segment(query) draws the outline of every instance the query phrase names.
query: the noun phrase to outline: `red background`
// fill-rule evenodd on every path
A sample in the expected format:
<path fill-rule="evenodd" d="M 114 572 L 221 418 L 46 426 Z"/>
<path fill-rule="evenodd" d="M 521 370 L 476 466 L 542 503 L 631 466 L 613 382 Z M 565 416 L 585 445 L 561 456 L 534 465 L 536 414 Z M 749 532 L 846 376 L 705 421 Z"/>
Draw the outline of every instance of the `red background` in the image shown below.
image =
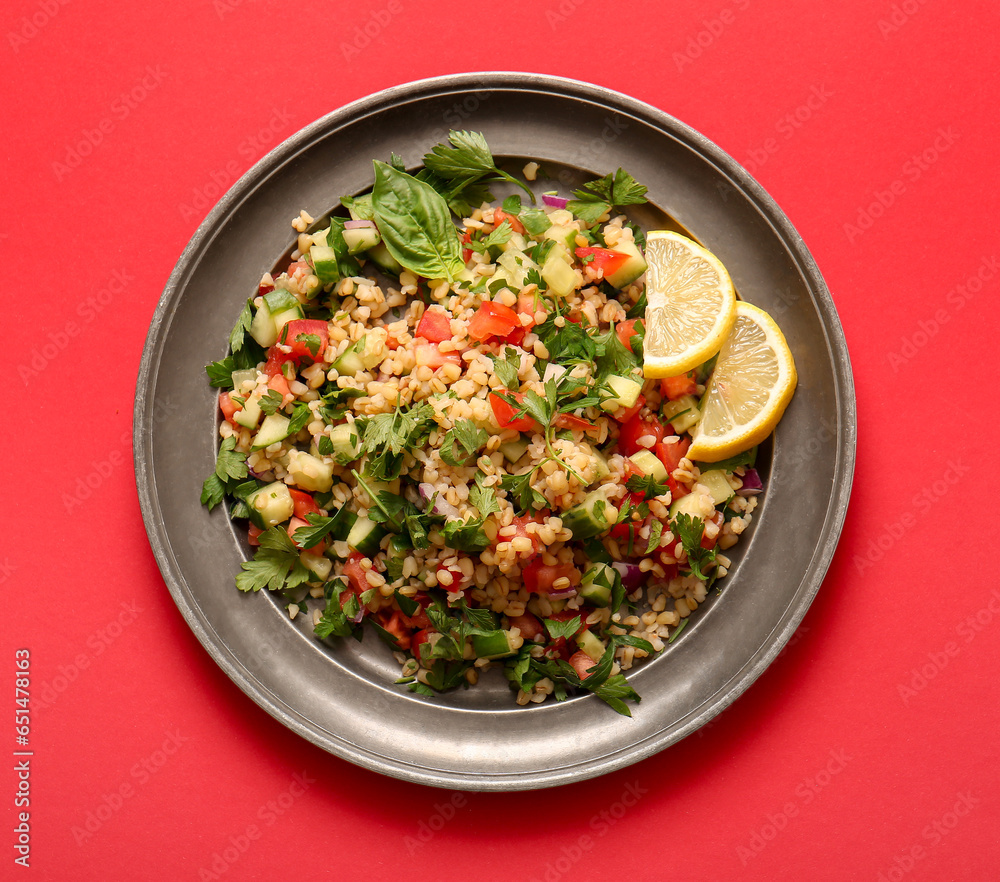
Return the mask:
<path fill-rule="evenodd" d="M 994 503 L 998 257 L 996 4 L 934 0 L 789 4 L 780 0 L 709 0 L 610 7 L 580 0 L 448 5 L 395 0 L 360 6 L 229 0 L 165 3 L 5 0 L 0 18 L 5 167 L 0 252 L 7 270 L 3 299 L 6 449 L 0 580 L 6 609 L 1 648 L 9 713 L 0 743 L 13 746 L 14 651 L 30 648 L 32 665 L 31 875 L 44 880 L 313 879 L 639 879 L 979 880 L 996 878 L 1000 821 L 997 684 L 1000 619 Z M 172 266 L 218 194 L 215 185 L 239 176 L 281 138 L 350 101 L 414 78 L 487 69 L 539 71 L 590 81 L 649 102 L 693 126 L 747 165 L 795 223 L 829 284 L 846 333 L 857 387 L 859 442 L 853 495 L 842 540 L 822 590 L 788 648 L 740 700 L 695 735 L 642 763 L 595 780 L 536 793 L 454 794 L 385 778 L 325 754 L 272 720 L 225 678 L 190 632 L 166 590 L 146 541 L 136 496 L 130 441 L 135 379 L 149 321 Z M 0 803 L 0 877 L 14 879 L 16 773 L 8 771 Z"/>

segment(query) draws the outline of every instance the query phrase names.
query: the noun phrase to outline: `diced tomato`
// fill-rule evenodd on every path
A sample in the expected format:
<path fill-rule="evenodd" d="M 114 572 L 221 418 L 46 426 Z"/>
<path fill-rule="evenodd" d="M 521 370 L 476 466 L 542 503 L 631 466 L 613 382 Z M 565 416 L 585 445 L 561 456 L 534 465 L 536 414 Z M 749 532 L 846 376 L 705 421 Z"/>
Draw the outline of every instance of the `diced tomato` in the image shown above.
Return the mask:
<path fill-rule="evenodd" d="M 543 516 L 540 512 L 534 515 L 524 515 L 513 518 L 511 525 L 515 531 L 509 536 L 497 536 L 497 542 L 509 541 L 519 537 L 528 538 L 532 544 L 532 551 L 519 555 L 522 561 L 532 560 L 542 549 L 542 544 L 537 534 L 533 532 L 529 532 L 527 528 L 529 523 L 540 524 Z"/>
<path fill-rule="evenodd" d="M 342 575 L 348 579 L 350 586 L 359 597 L 372 586 L 367 583 L 366 570 L 362 567 L 360 562 L 364 559 L 364 555 L 358 552 L 351 552 L 343 568 Z"/>
<path fill-rule="evenodd" d="M 639 439 L 649 436 L 654 438 L 654 445 L 662 440 L 665 434 L 665 429 L 659 422 L 653 419 L 643 419 L 637 414 L 621 425 L 618 443 L 618 451 L 627 457 L 643 449 L 651 449 L 638 444 Z"/>
<path fill-rule="evenodd" d="M 310 526 L 304 518 L 297 516 L 293 516 L 286 527 L 286 531 L 289 537 L 297 547 L 310 553 L 320 555 L 326 550 L 326 540 L 324 539 L 315 545 L 311 546 L 307 549 L 295 538 L 294 534 L 297 529 Z"/>
<path fill-rule="evenodd" d="M 516 346 L 521 346 L 528 330 L 523 326 L 519 326 L 501 339 L 506 343 Z"/>
<path fill-rule="evenodd" d="M 414 349 L 416 366 L 426 365 L 435 369 L 446 364 L 462 365 L 461 351 L 441 352 L 437 343 L 426 342 L 415 344 Z"/>
<path fill-rule="evenodd" d="M 440 589 L 450 592 L 458 592 L 464 590 L 468 581 L 460 568 L 456 566 L 447 567 L 439 566 L 436 572 Z M 441 580 L 441 575 L 446 572 L 451 575 L 451 582 L 446 585 Z"/>
<path fill-rule="evenodd" d="M 664 398 L 674 400 L 686 394 L 694 394 L 697 390 L 697 384 L 694 378 L 694 372 L 692 371 L 686 374 L 670 377 L 662 378 L 660 382 L 661 394 Z"/>
<path fill-rule="evenodd" d="M 450 326 L 451 316 L 445 311 L 438 309 L 427 309 L 421 318 L 416 328 L 415 335 L 435 343 L 439 343 L 451 339 L 452 335 Z"/>
<path fill-rule="evenodd" d="M 432 634 L 437 632 L 429 628 L 425 628 L 420 630 L 411 638 L 410 649 L 414 656 L 419 661 L 423 661 L 421 654 L 421 648 L 428 643 Z"/>
<path fill-rule="evenodd" d="M 585 432 L 596 431 L 597 427 L 590 422 L 582 418 L 569 413 L 558 413 L 553 420 L 553 423 L 556 427 Z"/>
<path fill-rule="evenodd" d="M 512 429 L 519 432 L 530 432 L 541 431 L 541 428 L 535 420 L 527 416 L 514 417 L 517 411 L 514 407 L 495 392 L 491 392 L 489 398 L 494 415 L 501 429 Z M 508 394 L 520 403 L 523 399 L 523 394 L 518 392 Z"/>
<path fill-rule="evenodd" d="M 294 361 L 290 355 L 276 345 L 269 348 L 267 355 L 267 359 L 262 371 L 270 377 L 282 375 L 284 364 Z"/>
<path fill-rule="evenodd" d="M 387 632 L 394 638 L 399 649 L 406 650 L 411 647 L 411 637 L 401 617 L 401 613 L 397 610 L 382 609 L 375 614 L 375 618 L 383 628 Z"/>
<path fill-rule="evenodd" d="M 290 263 L 287 272 L 287 276 L 293 276 L 297 270 L 301 268 L 308 272 L 311 272 L 311 268 L 307 260 L 300 259 Z"/>
<path fill-rule="evenodd" d="M 573 667 L 577 674 L 581 679 L 585 679 L 591 675 L 593 669 L 597 663 L 586 653 L 582 651 L 576 651 L 568 660 L 569 664 Z"/>
<path fill-rule="evenodd" d="M 709 520 L 713 523 L 717 529 L 713 530 L 709 529 L 706 522 L 701 541 L 701 547 L 707 549 L 711 549 L 715 547 L 724 524 L 724 515 L 717 510 Z"/>
<path fill-rule="evenodd" d="M 252 546 L 260 546 L 259 537 L 263 530 L 252 523 L 250 523 L 248 527 L 248 543 Z"/>
<path fill-rule="evenodd" d="M 630 341 L 632 337 L 637 334 L 635 327 L 638 323 L 643 322 L 643 319 L 633 319 L 621 322 L 616 327 L 616 333 L 621 343 L 631 352 L 632 348 Z"/>
<path fill-rule="evenodd" d="M 411 617 L 401 612 L 401 616 L 405 624 L 412 629 L 428 629 L 432 627 L 431 621 L 425 610 L 424 606 L 419 606 Z"/>
<path fill-rule="evenodd" d="M 641 393 L 637 399 L 636 403 L 633 407 L 623 411 L 617 416 L 615 417 L 620 424 L 624 424 L 633 418 L 641 409 L 645 404 L 645 398 Z"/>
<path fill-rule="evenodd" d="M 274 290 L 275 286 L 272 284 L 261 282 L 258 288 L 258 292 L 259 296 L 263 296 L 269 293 Z"/>
<path fill-rule="evenodd" d="M 319 514 L 321 510 L 310 493 L 289 487 L 289 492 L 292 497 L 294 506 L 294 516 L 305 521 L 307 514 Z"/>
<path fill-rule="evenodd" d="M 462 248 L 462 260 L 467 264 L 471 259 L 474 252 L 472 248 Z M 471 242 L 472 236 L 471 231 L 467 230 L 461 237 L 461 242 L 464 244 Z"/>
<path fill-rule="evenodd" d="M 525 228 L 523 224 L 517 216 L 506 212 L 499 208 L 494 210 L 494 223 L 495 227 L 500 227 L 505 220 L 509 223 L 513 231 L 521 234 L 525 234 Z"/>
<path fill-rule="evenodd" d="M 499 302 L 491 301 L 484 301 L 468 323 L 468 337 L 479 342 L 484 342 L 492 336 L 505 337 L 516 329 L 521 327 L 519 315 L 512 309 Z"/>
<path fill-rule="evenodd" d="M 237 402 L 233 400 L 229 392 L 224 391 L 219 394 L 219 407 L 226 421 L 235 426 L 239 425 L 234 421 L 234 416 L 241 408 Z"/>
<path fill-rule="evenodd" d="M 686 454 L 691 442 L 687 437 L 674 440 L 659 441 L 652 450 L 664 466 L 668 473 L 667 483 L 675 500 L 689 493 L 688 489 L 682 484 L 673 478 L 672 473 L 679 465 L 681 460 Z"/>
<path fill-rule="evenodd" d="M 595 269 L 602 269 L 605 278 L 621 268 L 629 258 L 627 254 L 601 247 L 581 247 L 575 249 L 576 256 L 586 265 L 588 264 Z"/>
<path fill-rule="evenodd" d="M 282 397 L 281 407 L 285 406 L 295 399 L 291 392 L 287 381 L 283 373 L 277 373 L 270 376 L 267 384 L 268 388 L 278 392 Z"/>
<path fill-rule="evenodd" d="M 581 577 L 580 573 L 572 563 L 553 565 L 547 565 L 543 563 L 541 558 L 536 558 L 522 568 L 522 578 L 525 588 L 532 593 L 546 594 L 558 589 L 553 589 L 553 583 L 561 577 L 569 578 L 571 585 L 578 585 Z"/>
<path fill-rule="evenodd" d="M 533 614 L 527 612 L 522 615 L 508 618 L 510 628 L 518 628 L 525 642 L 533 642 L 537 636 L 545 634 L 545 630 L 541 623 Z"/>
<path fill-rule="evenodd" d="M 305 360 L 314 362 L 321 360 L 329 341 L 328 323 L 324 320 L 304 319 L 295 319 L 286 323 L 279 334 L 278 342 L 291 348 L 289 358 L 298 364 Z"/>
<path fill-rule="evenodd" d="M 534 293 L 519 295 L 518 299 L 517 312 L 521 315 L 529 316 L 533 318 L 536 312 L 541 306 L 541 302 Z"/>

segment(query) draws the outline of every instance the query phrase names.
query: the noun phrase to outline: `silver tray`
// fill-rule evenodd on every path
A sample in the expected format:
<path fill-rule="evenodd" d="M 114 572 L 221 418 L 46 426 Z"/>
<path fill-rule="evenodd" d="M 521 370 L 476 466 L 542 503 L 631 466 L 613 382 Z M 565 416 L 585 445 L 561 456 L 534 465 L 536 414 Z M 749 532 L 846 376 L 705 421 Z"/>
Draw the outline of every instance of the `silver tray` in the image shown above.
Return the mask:
<path fill-rule="evenodd" d="M 693 732 L 740 696 L 776 656 L 804 616 L 826 573 L 843 525 L 853 474 L 856 432 L 853 384 L 843 333 L 827 288 L 800 237 L 772 199 L 735 161 L 703 136 L 654 107 L 599 87 L 553 77 L 515 73 L 453 75 L 394 88 L 332 112 L 279 145 L 233 186 L 201 225 L 177 262 L 152 320 L 136 387 L 135 458 L 138 493 L 149 539 L 168 589 L 194 633 L 227 675 L 262 708 L 303 737 L 335 755 L 381 773 L 430 785 L 471 790 L 507 790 L 549 787 L 606 773 L 650 756 Z M 519 708 L 500 673 L 473 688 L 426 699 L 392 683 L 399 671 L 387 647 L 369 633 L 363 641 L 317 642 L 306 623 L 290 621 L 272 596 L 239 594 L 233 578 L 249 552 L 242 527 L 232 524 L 221 507 L 210 513 L 198 503 L 201 484 L 214 467 L 217 445 L 217 396 L 208 384 L 203 366 L 224 356 L 227 336 L 247 296 L 295 241 L 290 222 L 303 207 L 318 219 L 337 205 L 340 196 L 371 187 L 373 160 L 397 151 L 411 167 L 452 128 L 483 131 L 496 157 L 515 171 L 533 158 L 553 177 L 538 188 L 568 190 L 622 166 L 648 187 L 650 203 L 632 216 L 647 228 L 669 226 L 688 230 L 724 261 L 741 296 L 773 314 L 790 342 L 799 372 L 799 389 L 772 441 L 761 450 L 766 490 L 751 528 L 734 551 L 734 568 L 679 636 L 660 656 L 630 672 L 629 681 L 643 698 L 628 720 L 592 696 Z"/>

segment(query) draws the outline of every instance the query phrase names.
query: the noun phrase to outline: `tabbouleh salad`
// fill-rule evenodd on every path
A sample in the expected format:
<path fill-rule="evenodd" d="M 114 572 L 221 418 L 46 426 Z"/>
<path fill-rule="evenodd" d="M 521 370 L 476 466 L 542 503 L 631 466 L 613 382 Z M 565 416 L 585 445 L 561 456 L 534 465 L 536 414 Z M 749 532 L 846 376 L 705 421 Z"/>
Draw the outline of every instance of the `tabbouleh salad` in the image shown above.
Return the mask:
<path fill-rule="evenodd" d="M 539 203 L 526 183 L 497 167 L 482 134 L 452 131 L 411 175 L 397 156 L 375 164 L 374 188 L 318 223 L 304 211 L 292 222 L 299 236 L 290 264 L 264 276 L 229 337 L 230 355 L 206 367 L 222 413 L 217 469 L 204 483 L 201 502 L 211 509 L 228 499 L 231 518 L 247 521 L 252 555 L 235 578 L 240 591 L 280 591 L 291 618 L 307 617 L 318 638 L 361 638 L 365 623 L 390 645 L 401 667 L 399 683 L 425 695 L 476 683 L 485 668 L 501 667 L 520 706 L 590 690 L 622 715 L 638 697 L 624 673 L 671 642 L 731 563 L 725 553 L 748 526 L 761 488 L 752 450 L 726 462 L 700 465 L 685 458 L 712 362 L 678 377 L 643 378 L 645 236 L 621 209 L 645 202 L 646 188 L 621 169 L 564 197 L 549 192 Z M 497 182 L 521 188 L 498 204 L 489 189 Z M 529 162 L 521 174 L 534 181 L 540 168 Z"/>

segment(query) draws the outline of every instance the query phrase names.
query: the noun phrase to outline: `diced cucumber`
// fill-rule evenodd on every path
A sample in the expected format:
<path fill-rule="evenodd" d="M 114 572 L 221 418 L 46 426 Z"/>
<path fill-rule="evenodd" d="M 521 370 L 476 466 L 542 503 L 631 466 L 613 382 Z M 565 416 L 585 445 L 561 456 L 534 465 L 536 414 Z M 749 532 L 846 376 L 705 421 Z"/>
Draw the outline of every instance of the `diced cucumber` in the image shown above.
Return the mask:
<path fill-rule="evenodd" d="M 719 505 L 725 503 L 733 496 L 735 492 L 730 485 L 724 471 L 717 469 L 702 472 L 698 482 L 703 485 L 710 491 L 714 504 Z"/>
<path fill-rule="evenodd" d="M 512 464 L 516 463 L 526 452 L 530 442 L 521 435 L 516 439 L 500 444 L 499 449 L 508 462 Z"/>
<path fill-rule="evenodd" d="M 591 630 L 587 629 L 577 635 L 575 639 L 580 650 L 587 654 L 595 663 L 599 661 L 603 655 L 606 648 L 600 639 Z"/>
<path fill-rule="evenodd" d="M 642 383 L 630 378 L 612 375 L 606 380 L 609 391 L 601 391 L 602 402 L 601 406 L 604 411 L 611 413 L 622 408 L 628 409 L 636 405 L 642 390 Z"/>
<path fill-rule="evenodd" d="M 595 462 L 595 475 L 592 483 L 596 483 L 611 474 L 610 468 L 607 459 L 604 454 L 597 450 L 593 450 L 591 455 Z"/>
<path fill-rule="evenodd" d="M 622 289 L 636 280 L 647 270 L 647 264 L 640 250 L 630 239 L 620 239 L 615 245 L 613 250 L 628 255 L 628 260 L 614 272 L 605 276 L 606 280 L 615 288 Z"/>
<path fill-rule="evenodd" d="M 670 422 L 674 430 L 678 434 L 685 432 L 697 423 L 701 417 L 697 399 L 692 394 L 685 394 L 675 400 L 664 402 L 661 407 L 661 417 Z"/>
<path fill-rule="evenodd" d="M 257 309 L 251 323 L 249 331 L 254 340 L 264 348 L 272 346 L 276 341 L 277 337 L 272 314 L 265 298 Z"/>
<path fill-rule="evenodd" d="M 339 282 L 340 274 L 336 251 L 327 244 L 313 244 L 309 251 L 309 257 L 312 263 L 314 273 L 323 285 Z"/>
<path fill-rule="evenodd" d="M 254 369 L 240 370 L 233 371 L 231 375 L 234 391 L 238 393 L 242 385 L 247 382 L 255 382 L 257 377 L 257 371 Z"/>
<path fill-rule="evenodd" d="M 669 519 L 673 519 L 679 514 L 686 514 L 691 517 L 703 519 L 710 517 L 714 507 L 710 497 L 697 493 L 688 493 L 673 502 L 669 511 Z"/>
<path fill-rule="evenodd" d="M 249 512 L 249 518 L 259 529 L 266 529 L 275 526 L 288 520 L 294 512 L 294 503 L 288 487 L 281 481 L 264 485 L 252 493 L 245 499 Z"/>
<path fill-rule="evenodd" d="M 364 346 L 363 339 L 357 341 L 350 346 L 334 361 L 332 366 L 341 376 L 354 376 L 366 369 L 363 362 L 360 354 Z"/>
<path fill-rule="evenodd" d="M 523 251 L 511 249 L 500 255 L 497 261 L 497 270 L 494 274 L 493 279 L 504 279 L 515 293 L 525 286 L 526 279 L 528 271 L 532 269 L 538 271 L 538 267 Z"/>
<path fill-rule="evenodd" d="M 282 288 L 276 288 L 264 296 L 263 300 L 269 311 L 273 315 L 276 313 L 301 305 L 298 300 L 289 290 Z"/>
<path fill-rule="evenodd" d="M 644 475 L 652 476 L 657 483 L 662 483 L 666 482 L 668 475 L 666 468 L 660 460 L 649 450 L 645 449 L 637 451 L 628 458 L 641 470 Z"/>
<path fill-rule="evenodd" d="M 285 325 L 290 321 L 304 318 L 304 313 L 301 306 L 297 302 L 295 306 L 275 313 L 273 313 L 276 341 L 280 335 Z"/>
<path fill-rule="evenodd" d="M 578 279 L 577 273 L 563 258 L 560 254 L 560 249 L 554 247 L 549 254 L 541 270 L 541 275 L 547 285 L 549 290 L 554 296 L 564 298 L 576 289 Z"/>
<path fill-rule="evenodd" d="M 386 273 L 397 276 L 402 272 L 403 268 L 387 249 L 384 242 L 381 242 L 368 250 L 368 255 L 376 265 L 380 267 Z"/>
<path fill-rule="evenodd" d="M 346 540 L 349 547 L 367 556 L 371 556 L 379 552 L 382 538 L 388 533 L 385 528 L 366 517 L 359 516 L 350 531 Z"/>
<path fill-rule="evenodd" d="M 388 356 L 388 350 L 385 344 L 386 338 L 385 332 L 380 329 L 375 329 L 365 334 L 361 341 L 362 346 L 358 354 L 364 369 L 370 370 L 378 366 Z"/>
<path fill-rule="evenodd" d="M 288 461 L 288 473 L 298 487 L 311 492 L 325 492 L 331 489 L 333 481 L 332 466 L 317 457 L 303 451 L 294 450 L 289 452 Z"/>
<path fill-rule="evenodd" d="M 583 502 L 563 513 L 562 518 L 563 527 L 572 531 L 573 539 L 580 540 L 589 538 L 607 530 L 614 524 L 617 518 L 617 510 L 609 503 L 601 490 L 595 490 L 586 496 Z"/>
<path fill-rule="evenodd" d="M 370 250 L 381 243 L 381 236 L 376 228 L 373 226 L 364 228 L 350 229 L 345 229 L 342 233 L 350 255 L 355 255 L 361 252 Z"/>
<path fill-rule="evenodd" d="M 579 590 L 580 596 L 593 606 L 606 607 L 610 604 L 617 573 L 614 568 L 604 563 L 595 563 L 584 573 Z"/>
<path fill-rule="evenodd" d="M 337 519 L 330 535 L 333 540 L 338 541 L 343 541 L 347 540 L 351 530 L 357 521 L 358 515 L 349 509 L 345 510 L 341 509 L 331 510 L 330 516 L 338 518 Z"/>
<path fill-rule="evenodd" d="M 503 252 L 523 252 L 527 248 L 529 244 L 522 234 L 515 231 L 511 235 L 507 242 L 500 247 Z"/>
<path fill-rule="evenodd" d="M 353 423 L 343 423 L 332 428 L 330 434 L 334 457 L 339 464 L 345 465 L 355 460 L 359 457 L 361 449 L 360 431 Z"/>
<path fill-rule="evenodd" d="M 247 398 L 242 409 L 238 410 L 233 416 L 233 419 L 242 426 L 252 429 L 256 428 L 261 415 L 260 400 L 262 396 L 261 390 L 255 389 Z"/>
<path fill-rule="evenodd" d="M 275 413 L 266 416 L 263 421 L 254 438 L 251 446 L 253 450 L 258 450 L 285 439 L 288 435 L 290 422 L 289 418 L 281 414 Z"/>
<path fill-rule="evenodd" d="M 320 582 L 325 582 L 328 578 L 332 569 L 333 563 L 329 558 L 307 551 L 303 551 L 299 554 L 299 558 L 304 567 L 314 574 Z"/>
<path fill-rule="evenodd" d="M 474 634 L 471 639 L 473 650 L 477 658 L 494 659 L 509 656 L 515 653 L 517 649 L 513 647 L 509 630 L 497 630 L 481 634 Z"/>

